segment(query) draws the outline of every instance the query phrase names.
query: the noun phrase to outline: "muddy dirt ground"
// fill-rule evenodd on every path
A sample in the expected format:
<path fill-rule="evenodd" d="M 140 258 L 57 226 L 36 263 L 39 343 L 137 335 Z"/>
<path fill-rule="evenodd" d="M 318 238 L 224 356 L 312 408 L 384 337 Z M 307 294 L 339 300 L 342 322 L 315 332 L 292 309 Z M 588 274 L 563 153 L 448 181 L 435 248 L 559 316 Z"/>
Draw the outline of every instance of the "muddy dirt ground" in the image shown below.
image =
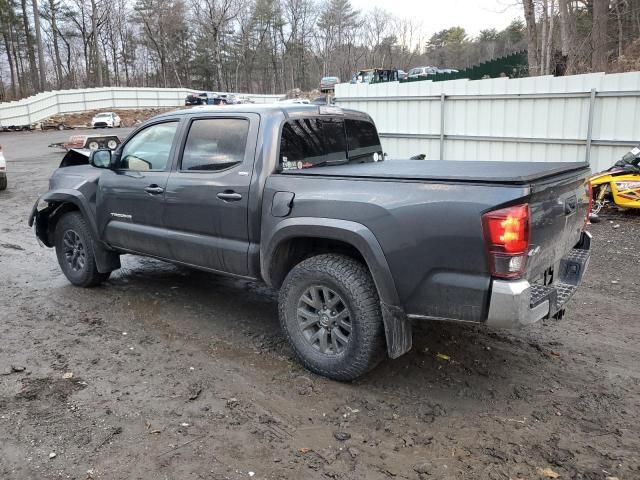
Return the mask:
<path fill-rule="evenodd" d="M 30 208 L 62 156 L 45 145 L 66 138 L 66 132 L 0 134 L 9 168 L 9 189 L 0 193 L 0 479 L 14 479 L 494 479 L 640 479 L 640 215 L 609 213 L 603 222 L 590 227 L 596 241 L 589 272 L 563 321 L 548 321 L 523 331 L 494 331 L 471 325 L 424 323 L 415 326 L 413 351 L 397 360 L 387 361 L 357 383 L 338 383 L 311 374 L 298 366 L 279 332 L 274 292 L 260 285 L 197 272 L 143 258 L 127 257 L 105 286 L 88 290 L 72 287 L 60 272 L 53 251 L 39 247 L 26 223 Z"/>

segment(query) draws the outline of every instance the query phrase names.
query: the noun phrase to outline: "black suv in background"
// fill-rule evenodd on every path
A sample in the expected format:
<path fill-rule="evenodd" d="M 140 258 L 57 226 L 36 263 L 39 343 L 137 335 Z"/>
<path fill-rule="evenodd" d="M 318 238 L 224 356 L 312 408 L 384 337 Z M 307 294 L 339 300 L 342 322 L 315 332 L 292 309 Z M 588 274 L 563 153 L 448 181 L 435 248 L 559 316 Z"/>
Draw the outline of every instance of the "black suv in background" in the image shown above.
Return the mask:
<path fill-rule="evenodd" d="M 235 96 L 228 94 L 222 94 L 214 92 L 203 92 L 196 94 L 191 94 L 187 95 L 185 102 L 185 106 L 208 105 L 223 105 L 232 104 L 236 103 Z"/>

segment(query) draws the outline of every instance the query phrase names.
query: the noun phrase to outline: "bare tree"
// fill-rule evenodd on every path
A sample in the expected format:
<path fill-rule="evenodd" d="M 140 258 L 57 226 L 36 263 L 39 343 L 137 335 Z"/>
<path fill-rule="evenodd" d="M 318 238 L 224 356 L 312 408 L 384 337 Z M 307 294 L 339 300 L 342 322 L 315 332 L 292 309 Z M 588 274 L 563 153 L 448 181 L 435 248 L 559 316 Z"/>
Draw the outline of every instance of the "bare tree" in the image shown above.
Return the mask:
<path fill-rule="evenodd" d="M 40 85 L 40 89 L 44 90 L 46 87 L 46 68 L 44 58 L 44 46 L 42 40 L 42 36 L 40 24 L 40 15 L 37 0 L 32 0 L 33 15 L 34 21 L 34 27 L 36 35 L 36 40 L 38 52 L 38 63 L 40 76 L 39 79 Z"/>
<path fill-rule="evenodd" d="M 36 61 L 34 44 L 34 40 L 31 32 L 31 28 L 29 20 L 26 0 L 21 0 L 22 13 L 25 36 L 27 46 L 27 50 L 29 62 L 30 74 L 33 87 L 35 91 L 40 90 L 38 70 L 36 65 Z"/>
<path fill-rule="evenodd" d="M 242 7 L 241 0 L 196 0 L 194 3 L 194 13 L 199 22 L 200 26 L 209 37 L 212 42 L 213 48 L 213 60 L 215 68 L 215 83 L 219 89 L 224 87 L 223 77 L 222 44 L 225 31 L 229 26 L 229 23 L 237 17 Z"/>
<path fill-rule="evenodd" d="M 530 75 L 535 75 L 540 74 L 540 60 L 538 46 L 538 40 L 537 27 L 535 15 L 535 8 L 533 0 L 522 0 L 524 11 L 524 15 L 527 28 L 528 62 Z"/>
<path fill-rule="evenodd" d="M 591 36 L 592 52 L 592 67 L 593 71 L 605 71 L 607 67 L 607 52 L 608 48 L 607 41 L 607 25 L 609 9 L 609 0 L 593 0 L 593 23 Z"/>
<path fill-rule="evenodd" d="M 63 81 L 62 64 L 59 42 L 60 34 L 58 27 L 58 17 L 60 6 L 60 2 L 55 0 L 49 0 L 44 11 L 44 18 L 49 22 L 54 54 L 54 69 L 56 77 L 56 83 L 58 88 L 62 88 Z"/>
<path fill-rule="evenodd" d="M 249 91 L 257 93 L 278 92 L 298 88 L 307 91 L 316 89 L 321 76 L 337 74 L 344 82 L 360 69 L 377 67 L 410 69 L 415 66 L 428 64 L 460 69 L 528 48 L 529 75 L 574 73 L 594 71 L 624 71 L 640 69 L 640 0 L 519 0 L 525 20 L 516 19 L 505 29 L 486 28 L 473 38 L 461 27 L 454 26 L 435 33 L 426 42 L 420 24 L 410 17 L 402 17 L 374 8 L 359 13 L 348 0 L 43 0 L 0 0 L 0 81 L 3 98 L 20 98 L 53 84 L 59 88 L 104 85 L 161 86 L 187 86 L 192 88 Z"/>

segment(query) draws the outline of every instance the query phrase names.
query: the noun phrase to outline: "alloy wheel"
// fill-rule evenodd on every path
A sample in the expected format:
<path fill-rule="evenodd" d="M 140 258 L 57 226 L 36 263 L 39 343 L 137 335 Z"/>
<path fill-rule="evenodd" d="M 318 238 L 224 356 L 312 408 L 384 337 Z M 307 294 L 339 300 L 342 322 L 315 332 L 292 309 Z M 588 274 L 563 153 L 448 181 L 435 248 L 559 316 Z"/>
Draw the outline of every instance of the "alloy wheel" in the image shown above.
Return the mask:
<path fill-rule="evenodd" d="M 326 286 L 314 285 L 307 288 L 300 297 L 297 308 L 297 315 L 298 325 L 305 339 L 320 353 L 328 355 L 338 355 L 345 351 L 351 338 L 352 327 L 351 320 L 351 313 L 344 299 L 332 289 Z"/>
<path fill-rule="evenodd" d="M 86 262 L 86 250 L 78 234 L 72 230 L 66 230 L 63 236 L 63 249 L 64 257 L 67 263 L 72 270 L 77 272 L 84 269 Z"/>

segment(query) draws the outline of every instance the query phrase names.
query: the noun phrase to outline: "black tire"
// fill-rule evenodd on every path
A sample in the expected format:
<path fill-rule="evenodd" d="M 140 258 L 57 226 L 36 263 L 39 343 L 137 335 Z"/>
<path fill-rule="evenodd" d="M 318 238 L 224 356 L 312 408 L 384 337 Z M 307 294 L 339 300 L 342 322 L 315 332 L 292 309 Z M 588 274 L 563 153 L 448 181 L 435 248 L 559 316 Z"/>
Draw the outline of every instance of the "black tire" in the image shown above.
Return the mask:
<path fill-rule="evenodd" d="M 7 186 L 7 178 L 5 175 L 4 177 L 0 177 L 0 191 L 6 190 Z"/>
<path fill-rule="evenodd" d="M 82 287 L 93 287 L 107 280 L 111 272 L 102 273 L 97 270 L 94 251 L 94 241 L 86 221 L 79 212 L 70 212 L 63 215 L 56 224 L 54 236 L 54 241 L 58 262 L 67 279 L 74 285 Z"/>
<path fill-rule="evenodd" d="M 377 291 L 368 269 L 361 263 L 347 256 L 332 254 L 322 254 L 307 259 L 295 266 L 286 277 L 279 294 L 279 315 L 282 328 L 295 354 L 306 368 L 318 374 L 337 380 L 353 380 L 365 374 L 385 358 L 385 341 L 380 302 Z M 312 289 L 320 289 L 323 293 L 318 294 L 314 304 L 326 303 L 318 313 L 312 313 L 313 317 L 306 317 L 314 308 L 309 301 L 314 299 Z M 349 330 L 342 329 L 342 321 L 332 321 L 342 316 L 348 319 Z M 322 329 L 327 333 L 320 333 L 320 337 L 324 336 L 324 353 L 321 338 L 315 338 Z M 327 312 L 327 305 L 336 303 L 336 297 L 340 298 L 337 307 L 331 306 Z M 314 321 L 314 317 L 318 319 L 316 323 L 307 327 L 302 325 Z M 306 310 L 301 316 L 300 309 Z M 322 320 L 328 323 L 322 326 Z"/>

